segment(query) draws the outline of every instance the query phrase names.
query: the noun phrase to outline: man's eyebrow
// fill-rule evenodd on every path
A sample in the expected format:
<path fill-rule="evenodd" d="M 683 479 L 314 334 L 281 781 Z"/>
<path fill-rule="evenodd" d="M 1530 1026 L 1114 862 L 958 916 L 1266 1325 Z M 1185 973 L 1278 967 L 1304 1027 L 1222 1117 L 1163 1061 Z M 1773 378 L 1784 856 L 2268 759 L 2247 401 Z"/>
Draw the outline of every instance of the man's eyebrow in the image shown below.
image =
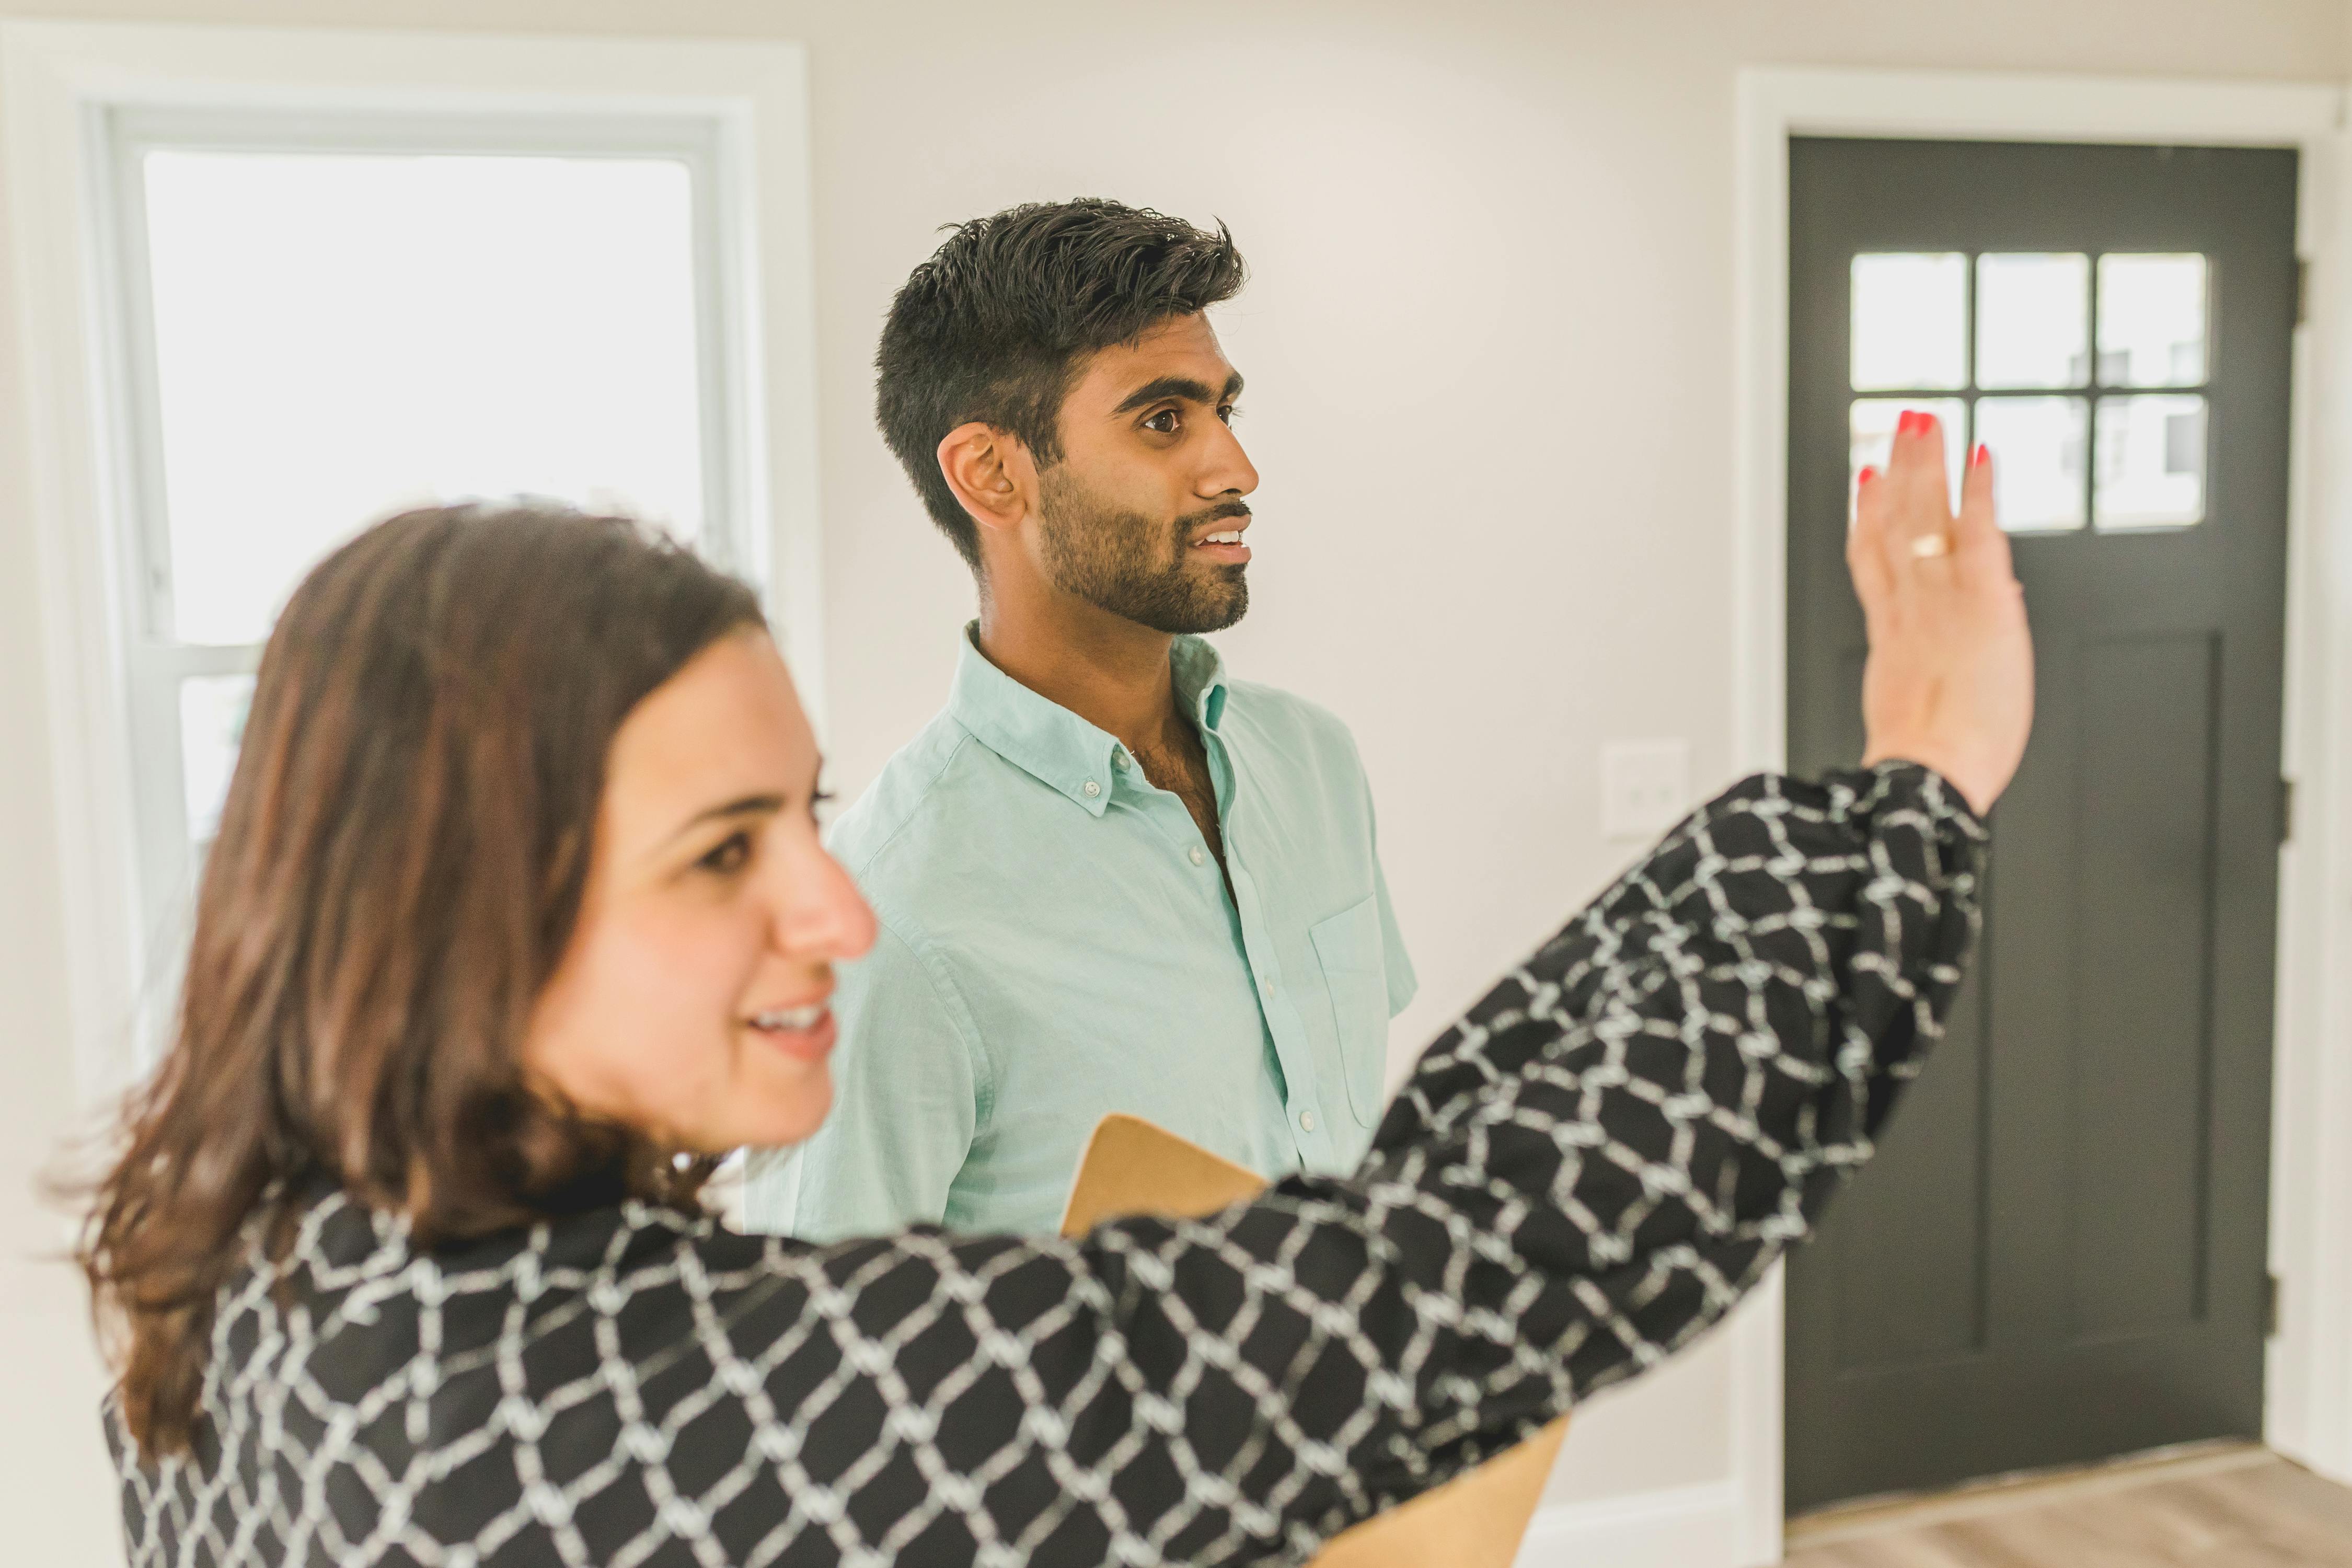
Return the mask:
<path fill-rule="evenodd" d="M 1114 416 L 1123 415 L 1150 404 L 1175 399 L 1207 405 L 1228 403 L 1240 395 L 1244 379 L 1235 372 L 1227 380 L 1221 394 L 1198 379 L 1178 375 L 1162 376 L 1146 384 L 1132 393 L 1113 410 Z"/>

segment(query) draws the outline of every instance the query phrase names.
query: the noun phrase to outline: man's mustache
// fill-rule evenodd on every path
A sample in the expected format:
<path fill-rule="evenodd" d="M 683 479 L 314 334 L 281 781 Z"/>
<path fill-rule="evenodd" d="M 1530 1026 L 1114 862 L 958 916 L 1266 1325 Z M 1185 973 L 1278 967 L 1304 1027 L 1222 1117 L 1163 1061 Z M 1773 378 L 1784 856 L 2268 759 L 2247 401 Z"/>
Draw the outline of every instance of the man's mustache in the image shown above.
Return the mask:
<path fill-rule="evenodd" d="M 1180 517 L 1173 525 L 1180 537 L 1187 536 L 1194 530 L 1206 524 L 1234 518 L 1247 518 L 1254 515 L 1251 508 L 1238 498 L 1221 502 L 1197 512 Z"/>

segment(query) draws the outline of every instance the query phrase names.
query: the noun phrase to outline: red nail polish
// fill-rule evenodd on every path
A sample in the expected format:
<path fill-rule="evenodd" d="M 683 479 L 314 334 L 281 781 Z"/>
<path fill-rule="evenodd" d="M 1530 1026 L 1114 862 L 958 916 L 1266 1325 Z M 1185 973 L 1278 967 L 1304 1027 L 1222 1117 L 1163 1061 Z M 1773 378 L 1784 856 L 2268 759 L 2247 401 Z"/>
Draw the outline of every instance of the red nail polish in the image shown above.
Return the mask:
<path fill-rule="evenodd" d="M 1914 412 L 1906 409 L 1900 415 L 1896 430 L 1898 437 L 1911 434 L 1916 416 Z"/>
<path fill-rule="evenodd" d="M 1867 483 L 1876 477 L 1877 470 L 1872 466 L 1864 466 L 1859 471 L 1857 477 L 1857 484 Z"/>
<path fill-rule="evenodd" d="M 1973 454 L 1971 466 L 1978 466 L 1989 461 L 1989 449 L 1987 446 L 1980 444 L 1976 447 Z"/>
<path fill-rule="evenodd" d="M 1937 429 L 1938 422 L 1936 416 L 1931 413 L 1922 411 L 1916 416 L 1917 423 L 1916 428 L 1922 435 L 1927 434 Z"/>

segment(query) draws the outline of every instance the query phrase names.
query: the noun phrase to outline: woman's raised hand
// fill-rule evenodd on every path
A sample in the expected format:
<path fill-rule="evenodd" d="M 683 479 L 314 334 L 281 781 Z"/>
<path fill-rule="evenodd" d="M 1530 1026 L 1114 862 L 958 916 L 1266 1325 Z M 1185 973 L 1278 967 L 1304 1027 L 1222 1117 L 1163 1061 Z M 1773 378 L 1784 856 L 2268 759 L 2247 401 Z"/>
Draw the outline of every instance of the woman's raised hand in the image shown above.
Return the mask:
<path fill-rule="evenodd" d="M 1926 765 L 1949 780 L 1979 815 L 1989 810 L 2019 766 L 2031 726 L 2033 694 L 2032 653 L 2022 594 L 2012 570 L 2010 543 L 1995 520 L 1990 456 L 1978 447 L 1965 473 L 1958 517 L 1948 508 L 1944 436 L 1932 414 L 1903 415 L 1885 472 L 1863 469 L 1846 555 L 1868 628 L 1869 650 L 1864 676 L 1864 765 L 1900 759 Z"/>

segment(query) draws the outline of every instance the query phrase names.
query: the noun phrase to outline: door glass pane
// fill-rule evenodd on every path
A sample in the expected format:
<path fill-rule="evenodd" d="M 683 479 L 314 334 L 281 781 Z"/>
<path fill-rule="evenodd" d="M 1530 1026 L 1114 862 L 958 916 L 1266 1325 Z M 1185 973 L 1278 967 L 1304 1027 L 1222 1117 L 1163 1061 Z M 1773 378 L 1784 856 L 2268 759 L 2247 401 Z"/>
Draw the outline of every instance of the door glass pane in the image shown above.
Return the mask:
<path fill-rule="evenodd" d="M 2085 454 L 2089 416 L 2088 400 L 2081 397 L 1986 397 L 1977 403 L 1975 440 L 1991 449 L 1996 511 L 2004 529 L 2013 532 L 2081 529 L 2085 520 Z"/>
<path fill-rule="evenodd" d="M 2054 388 L 2084 385 L 2089 380 L 2089 258 L 2083 254 L 1989 253 L 1978 258 L 1976 385 L 1985 388 Z"/>
<path fill-rule="evenodd" d="M 191 845 L 200 850 L 216 837 L 221 811 L 233 773 L 255 685 L 253 674 L 194 677 L 181 681 L 180 696 L 183 782 Z"/>
<path fill-rule="evenodd" d="M 1965 385 L 1965 323 L 1966 258 L 1958 254 L 1857 254 L 1852 264 L 1852 336 L 1851 384 L 1854 390 L 1958 389 Z"/>
<path fill-rule="evenodd" d="M 677 159 L 156 151 L 143 157 L 174 632 L 181 642 L 235 646 L 261 640 L 287 594 L 310 563 L 364 523 L 398 508 L 443 499 L 530 493 L 647 515 L 689 539 L 703 526 L 690 170 Z"/>
<path fill-rule="evenodd" d="M 1945 437 L 1947 474 L 1950 481 L 1953 505 L 1957 508 L 1966 445 L 1967 405 L 1959 399 L 1857 399 L 1852 404 L 1850 413 L 1849 498 L 1863 466 L 1871 466 L 1884 470 L 1889 457 L 1894 432 L 1901 415 L 1906 410 L 1917 410 L 1936 415 Z"/>
<path fill-rule="evenodd" d="M 2102 530 L 2183 527 L 2203 521 L 2206 459 L 2206 401 L 2202 396 L 2173 395 L 2101 398 L 2097 413 L 2097 483 L 2095 500 L 2095 525 Z"/>
<path fill-rule="evenodd" d="M 2208 268 L 2204 255 L 2114 254 L 2099 258 L 2098 347 L 2100 381 L 2105 384 L 2126 386 L 2189 385 L 2204 382 L 2208 372 Z"/>

